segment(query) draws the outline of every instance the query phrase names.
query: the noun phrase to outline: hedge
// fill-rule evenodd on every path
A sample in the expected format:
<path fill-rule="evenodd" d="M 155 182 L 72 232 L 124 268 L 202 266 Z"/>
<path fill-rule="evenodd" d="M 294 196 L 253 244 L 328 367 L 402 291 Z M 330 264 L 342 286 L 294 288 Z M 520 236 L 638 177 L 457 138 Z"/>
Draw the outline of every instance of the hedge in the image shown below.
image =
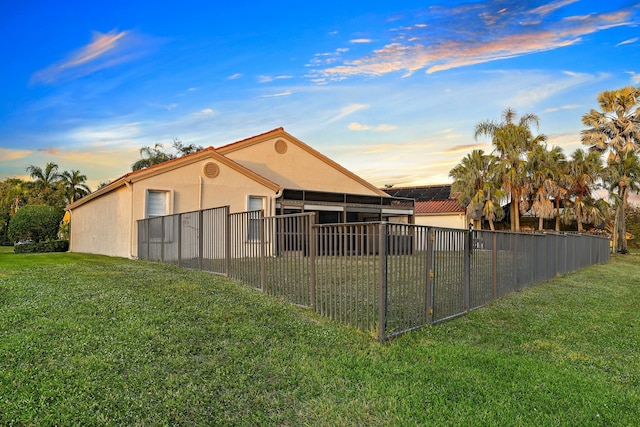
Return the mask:
<path fill-rule="evenodd" d="M 51 241 L 46 241 L 34 243 L 28 243 L 18 244 L 14 245 L 14 253 L 34 253 L 57 252 L 64 252 L 68 251 L 69 245 L 69 240 L 53 240 Z"/>

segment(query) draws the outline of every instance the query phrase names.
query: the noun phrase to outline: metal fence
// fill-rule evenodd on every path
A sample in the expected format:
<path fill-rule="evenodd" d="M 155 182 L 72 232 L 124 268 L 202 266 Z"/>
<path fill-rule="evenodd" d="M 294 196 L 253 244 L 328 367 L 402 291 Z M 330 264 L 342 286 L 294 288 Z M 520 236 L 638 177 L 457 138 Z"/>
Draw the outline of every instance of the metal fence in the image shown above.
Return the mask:
<path fill-rule="evenodd" d="M 500 297 L 571 271 L 609 260 L 609 240 L 600 236 L 550 233 L 538 234 L 465 230 L 379 222 L 318 225 L 313 213 L 268 217 L 257 211 L 230 214 L 228 207 L 211 209 L 138 221 L 138 257 L 223 274 L 299 305 L 310 307 L 319 314 L 370 333 L 381 341 L 413 329 L 462 315 Z"/>

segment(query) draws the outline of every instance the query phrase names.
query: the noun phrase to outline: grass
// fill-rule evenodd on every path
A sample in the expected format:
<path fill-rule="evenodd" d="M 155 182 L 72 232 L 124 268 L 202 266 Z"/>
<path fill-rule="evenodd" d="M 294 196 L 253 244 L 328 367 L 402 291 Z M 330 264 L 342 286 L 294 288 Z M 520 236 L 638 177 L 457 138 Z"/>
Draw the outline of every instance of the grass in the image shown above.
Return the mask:
<path fill-rule="evenodd" d="M 462 318 L 401 336 L 385 345 L 379 345 L 369 337 L 220 276 L 159 264 L 80 254 L 15 254 L 0 250 L 0 425 L 538 425 L 639 425 L 640 414 L 640 255 L 615 257 L 612 262 L 569 274 L 497 301 Z"/>

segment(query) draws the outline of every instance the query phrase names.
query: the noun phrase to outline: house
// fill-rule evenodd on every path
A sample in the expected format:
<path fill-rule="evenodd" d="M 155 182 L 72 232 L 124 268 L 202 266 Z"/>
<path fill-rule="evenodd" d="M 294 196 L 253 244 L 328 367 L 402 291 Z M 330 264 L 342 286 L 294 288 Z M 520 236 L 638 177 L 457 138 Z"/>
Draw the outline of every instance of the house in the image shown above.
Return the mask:
<path fill-rule="evenodd" d="M 195 153 L 124 175 L 98 190 L 66 207 L 71 216 L 70 251 L 137 258 L 137 221 L 142 219 L 229 205 L 229 212 L 261 210 L 268 216 L 316 211 L 316 223 L 341 223 L 402 218 L 410 222 L 414 214 L 413 201 L 391 196 L 338 164 L 288 133 L 282 127 L 218 148 L 210 147 Z"/>
<path fill-rule="evenodd" d="M 416 225 L 425 225 L 437 227 L 452 228 L 468 228 L 469 220 L 467 217 L 465 208 L 461 207 L 456 199 L 450 196 L 451 190 L 451 184 L 445 184 L 441 185 L 437 185 L 406 187 L 394 187 L 382 189 L 389 195 L 395 197 L 415 199 L 414 214 L 414 220 Z"/>

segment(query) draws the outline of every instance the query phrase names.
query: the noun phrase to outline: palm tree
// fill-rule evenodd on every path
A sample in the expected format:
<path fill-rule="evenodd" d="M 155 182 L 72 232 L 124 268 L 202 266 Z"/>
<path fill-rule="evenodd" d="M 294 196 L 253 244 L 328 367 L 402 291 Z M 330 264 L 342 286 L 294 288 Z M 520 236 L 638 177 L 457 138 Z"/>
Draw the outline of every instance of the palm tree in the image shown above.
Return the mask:
<path fill-rule="evenodd" d="M 599 216 L 593 208 L 600 206 L 592 197 L 593 190 L 602 172 L 602 164 L 600 154 L 594 151 L 587 153 L 581 149 L 577 149 L 572 155 L 568 163 L 567 186 L 571 200 L 565 201 L 564 220 L 568 223 L 573 217 L 577 222 L 578 232 L 583 232 L 583 223 L 596 221 Z"/>
<path fill-rule="evenodd" d="M 529 174 L 528 192 L 532 198 L 531 207 L 532 212 L 538 217 L 539 221 L 538 229 L 542 231 L 544 224 L 544 219 L 549 219 L 555 216 L 559 219 L 559 199 L 554 206 L 553 198 L 557 199 L 561 192 L 561 188 L 563 177 L 562 169 L 565 158 L 561 148 L 557 146 L 548 151 L 545 145 L 539 144 L 529 153 L 527 165 Z M 556 224 L 557 232 L 560 225 Z"/>
<path fill-rule="evenodd" d="M 625 220 L 628 207 L 628 197 L 630 192 L 633 191 L 637 193 L 640 189 L 640 160 L 636 151 L 625 151 L 619 158 L 615 158 L 610 161 L 606 170 L 604 178 L 609 185 L 610 193 L 617 192 L 614 197 L 615 204 L 619 207 L 616 213 L 616 224 L 625 223 L 625 229 L 616 229 L 616 237 L 614 240 L 618 252 L 624 253 L 628 253 L 628 249 L 626 239 L 626 224 Z M 623 231 L 625 234 L 618 234 Z"/>
<path fill-rule="evenodd" d="M 626 233 L 625 210 L 628 203 L 628 189 L 635 186 L 638 182 L 633 173 L 621 170 L 625 165 L 632 166 L 633 162 L 627 153 L 636 153 L 640 148 L 640 108 L 638 108 L 640 101 L 640 89 L 630 86 L 616 90 L 600 92 L 597 99 L 601 112 L 593 109 L 582 117 L 582 122 L 588 128 L 582 131 L 582 143 L 590 146 L 590 150 L 607 155 L 607 163 L 609 167 L 615 169 L 612 174 L 623 178 L 624 185 L 611 186 L 619 191 L 615 198 L 617 213 L 617 227 L 616 234 L 623 237 L 617 241 L 617 252 L 628 253 L 625 237 Z"/>
<path fill-rule="evenodd" d="M 497 122 L 489 120 L 481 122 L 476 125 L 474 135 L 475 139 L 482 135 L 490 137 L 494 146 L 494 152 L 500 164 L 502 187 L 511 198 L 510 215 L 511 229 L 519 231 L 520 208 L 519 204 L 523 194 L 526 181 L 526 155 L 538 144 L 545 141 L 546 137 L 542 134 L 534 137 L 531 131 L 531 125 L 539 126 L 539 118 L 533 114 L 525 114 L 516 121 L 517 117 L 515 110 L 510 107 L 504 110 L 501 121 Z"/>
<path fill-rule="evenodd" d="M 42 168 L 32 165 L 28 166 L 26 170 L 30 175 L 30 177 L 36 180 L 36 187 L 40 189 L 48 189 L 52 187 L 60 180 L 61 176 L 58 172 L 58 165 L 52 162 L 48 162 L 46 165 L 44 171 Z"/>
<path fill-rule="evenodd" d="M 72 203 L 76 200 L 90 193 L 90 189 L 86 183 L 87 177 L 78 170 L 72 170 L 70 171 L 64 171 L 61 175 L 61 183 L 63 187 L 65 195 L 67 199 L 67 203 Z"/>
<path fill-rule="evenodd" d="M 141 148 L 140 151 L 141 158 L 132 165 L 132 171 L 136 171 L 158 164 L 174 159 L 176 155 L 162 151 L 163 145 L 158 143 L 157 143 L 152 147 L 146 146 Z"/>
<path fill-rule="evenodd" d="M 504 213 L 499 201 L 505 196 L 495 181 L 495 160 L 493 156 L 484 154 L 484 150 L 474 150 L 462 159 L 461 163 L 452 169 L 448 175 L 454 179 L 451 190 L 452 197 L 456 197 L 460 205 L 467 208 L 467 216 L 479 222 L 483 216 L 489 221 L 490 228 L 494 231 L 494 221 L 502 219 Z"/>

